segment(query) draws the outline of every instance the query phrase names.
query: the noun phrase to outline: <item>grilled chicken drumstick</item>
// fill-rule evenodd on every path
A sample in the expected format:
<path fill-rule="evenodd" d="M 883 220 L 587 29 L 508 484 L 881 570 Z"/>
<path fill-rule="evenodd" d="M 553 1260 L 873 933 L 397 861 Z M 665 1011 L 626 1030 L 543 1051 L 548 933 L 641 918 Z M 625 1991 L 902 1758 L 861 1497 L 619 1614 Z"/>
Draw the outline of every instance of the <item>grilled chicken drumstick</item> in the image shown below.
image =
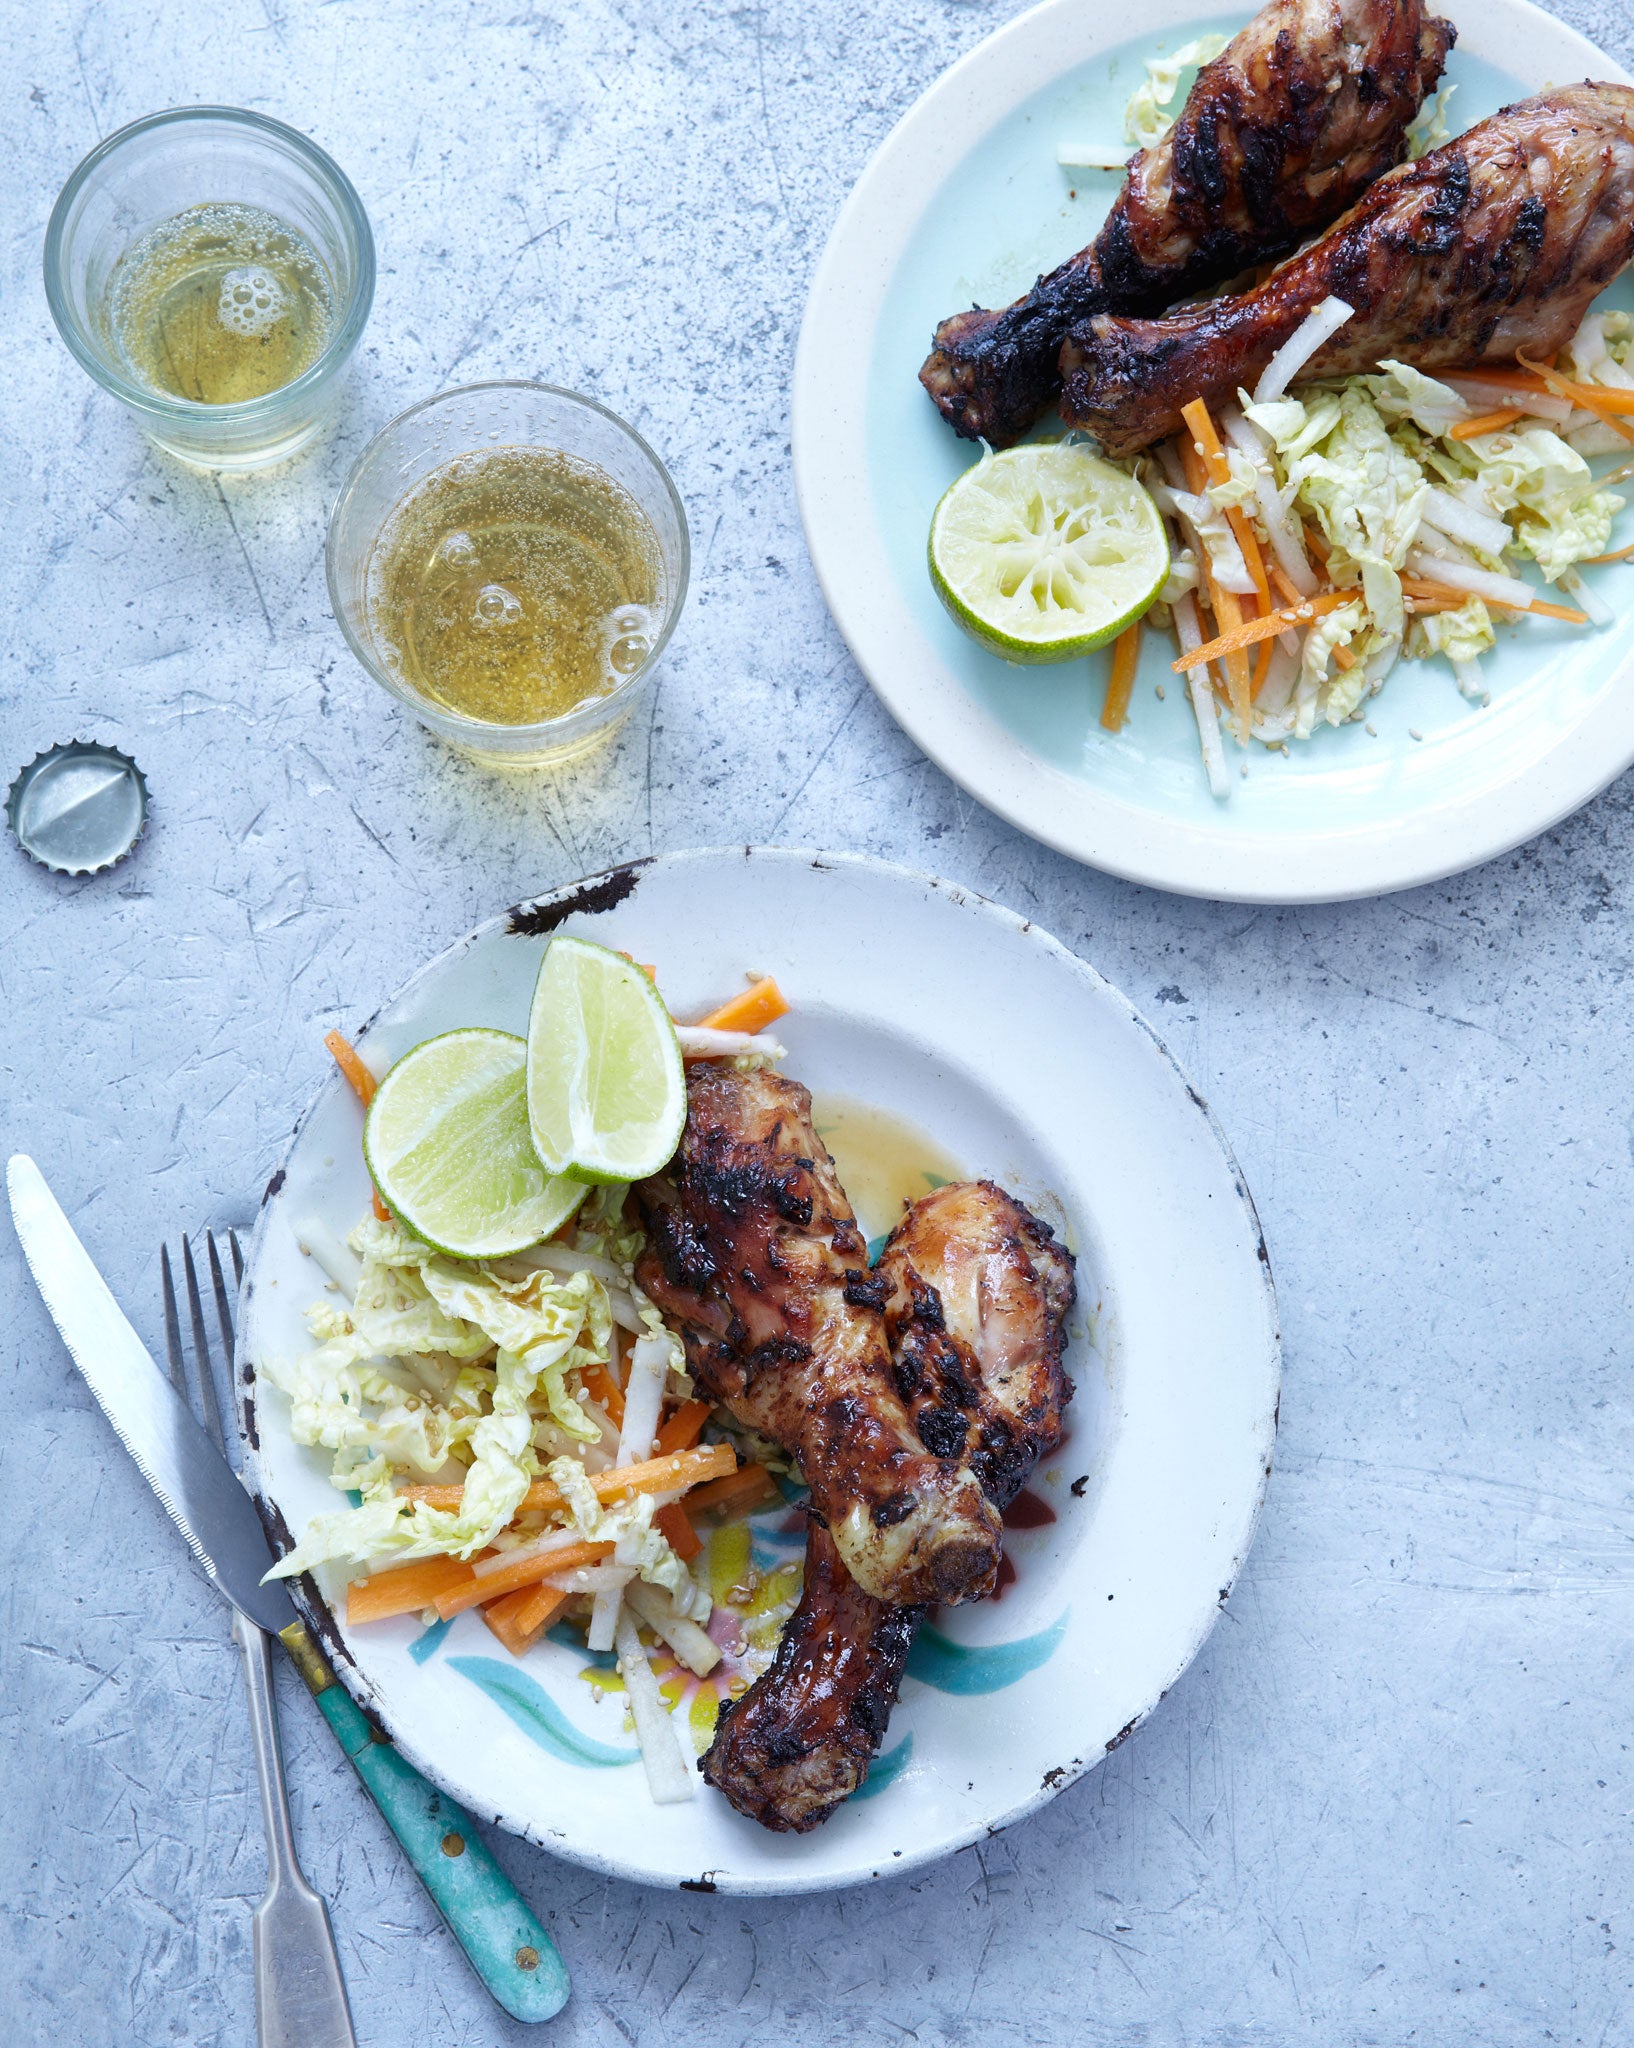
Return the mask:
<path fill-rule="evenodd" d="M 1058 358 L 1067 330 L 1096 313 L 1151 313 L 1287 252 L 1335 219 L 1383 173 L 1406 157 L 1406 129 L 1439 79 L 1456 31 L 1417 0 L 1270 0 L 1215 61 L 1203 69 L 1170 135 L 1133 158 L 1126 183 L 1096 241 L 1003 311 L 972 310 L 942 322 L 920 380 L 957 433 L 1007 447 L 1054 403 L 1060 389 Z"/>
<path fill-rule="evenodd" d="M 864 1242 L 826 1149 L 812 1127 L 810 1094 L 773 1071 L 744 1072 L 702 1061 L 688 1070 L 688 1124 L 669 1173 L 637 1189 L 649 1236 L 637 1276 L 653 1300 L 682 1326 L 690 1370 L 701 1391 L 792 1453 L 810 1485 L 813 1505 L 859 1588 L 897 1604 L 981 1597 L 994 1584 L 1000 1544 L 1000 1518 L 961 1459 L 931 1455 L 917 1436 L 893 1380 L 882 1309 L 886 1286 L 868 1272 Z"/>
<path fill-rule="evenodd" d="M 703 1775 L 740 1813 L 773 1831 L 806 1833 L 822 1823 L 863 1784 L 883 1741 L 917 1627 L 930 1607 L 890 1605 L 865 1594 L 844 1567 L 827 1528 L 814 1519 L 809 1522 L 800 1602 L 785 1625 L 772 1663 L 739 1700 L 723 1705 L 711 1747 L 699 1762 Z"/>
<path fill-rule="evenodd" d="M 992 1181 L 945 1185 L 911 1204 L 887 1241 L 874 1273 L 886 1283 L 885 1318 L 896 1384 L 928 1449 L 968 1462 L 996 1509 L 1008 1508 L 1038 1462 L 1060 1444 L 1063 1410 L 1073 1391 L 1062 1367 L 1065 1321 L 1076 1299 L 1075 1262 L 1043 1221 Z"/>
<path fill-rule="evenodd" d="M 1254 291 L 1211 301 L 1157 321 L 1099 316 L 1075 329 L 1061 351 L 1064 417 L 1095 435 L 1108 455 L 1127 456 L 1177 430 L 1184 405 L 1199 395 L 1212 402 L 1253 386 L 1273 356 L 1317 306 L 1333 295 L 1356 313 L 1306 365 L 1301 376 L 1345 376 L 1394 358 L 1425 371 L 1513 359 L 1520 348 L 1550 355 L 1574 334 L 1593 299 L 1634 257 L 1634 88 L 1586 83 L 1517 103 L 1420 161 L 1384 176 L 1343 220 Z"/>
<path fill-rule="evenodd" d="M 1062 1410 L 1072 1391 L 1062 1369 L 1064 1322 L 1076 1296 L 1072 1259 L 1043 1224 L 999 1187 L 983 1182 L 947 1186 L 913 1203 L 893 1234 L 875 1272 L 889 1287 L 886 1312 L 898 1388 L 925 1442 L 970 1464 L 996 1507 L 1008 1506 L 1037 1462 L 1060 1443 Z M 741 1699 L 725 1707 L 701 1770 L 739 1811 L 776 1831 L 808 1832 L 858 1789 L 880 1747 L 923 1607 L 888 1606 L 863 1592 L 848 1575 L 827 1530 L 814 1520 L 809 1530 L 802 1597 L 780 1640 L 774 1662 Z"/>

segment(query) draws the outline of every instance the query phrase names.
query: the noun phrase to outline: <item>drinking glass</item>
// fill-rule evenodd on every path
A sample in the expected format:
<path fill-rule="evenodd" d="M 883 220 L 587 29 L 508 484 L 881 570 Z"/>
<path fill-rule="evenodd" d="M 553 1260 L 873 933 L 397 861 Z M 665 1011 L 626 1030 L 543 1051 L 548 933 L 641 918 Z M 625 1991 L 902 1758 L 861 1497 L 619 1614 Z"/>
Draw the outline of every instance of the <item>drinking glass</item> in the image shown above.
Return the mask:
<path fill-rule="evenodd" d="M 164 111 L 137 121 L 104 140 L 73 172 L 53 209 L 45 244 L 45 286 L 51 312 L 69 349 L 95 381 L 124 404 L 156 444 L 198 466 L 223 470 L 253 469 L 284 460 L 315 435 L 371 311 L 376 257 L 368 219 L 350 182 L 324 150 L 283 123 L 253 112 L 205 106 Z M 230 203 L 260 208 L 299 230 L 326 269 L 334 297 L 329 339 L 318 358 L 292 382 L 255 398 L 215 406 L 172 395 L 138 380 L 118 343 L 110 320 L 110 279 L 120 257 L 150 229 L 194 207 Z"/>
<path fill-rule="evenodd" d="M 682 609 L 689 575 L 690 539 L 684 506 L 662 462 L 641 435 L 596 401 L 560 388 L 524 382 L 491 382 L 458 389 L 425 400 L 389 423 L 365 449 L 340 492 L 327 533 L 327 575 L 334 613 L 348 644 L 366 671 L 433 733 L 468 755 L 495 765 L 530 768 L 554 764 L 581 753 L 610 736 L 647 694 Z M 427 697 L 407 676 L 396 649 L 381 628 L 378 607 L 384 541 L 404 503 L 427 477 L 459 457 L 519 447 L 550 449 L 596 466 L 629 493 L 649 522 L 658 545 L 661 619 L 643 662 L 611 690 L 551 719 L 506 725 L 469 716 Z"/>

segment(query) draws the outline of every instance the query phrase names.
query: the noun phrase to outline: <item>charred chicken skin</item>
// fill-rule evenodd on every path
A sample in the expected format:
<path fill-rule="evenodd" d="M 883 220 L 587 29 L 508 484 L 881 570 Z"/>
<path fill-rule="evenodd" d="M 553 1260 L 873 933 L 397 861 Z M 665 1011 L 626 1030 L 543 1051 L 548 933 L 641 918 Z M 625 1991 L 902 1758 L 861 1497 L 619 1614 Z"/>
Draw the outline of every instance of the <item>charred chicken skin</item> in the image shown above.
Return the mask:
<path fill-rule="evenodd" d="M 1381 179 L 1329 234 L 1279 268 L 1261 287 L 1152 321 L 1098 316 L 1075 329 L 1061 351 L 1064 417 L 1095 435 L 1108 455 L 1127 456 L 1177 430 L 1183 406 L 1198 395 L 1212 402 L 1253 386 L 1273 356 L 1324 299 L 1338 297 L 1355 313 L 1300 374 L 1343 377 L 1394 358 L 1425 371 L 1514 360 L 1518 349 L 1549 355 L 1572 337 L 1592 301 L 1634 257 L 1634 88 L 1586 83 L 1519 102 L 1426 157 Z"/>
<path fill-rule="evenodd" d="M 884 1312 L 897 1387 L 927 1448 L 969 1462 L 988 1497 L 1001 1511 L 1009 1505 L 1035 1467 L 1061 1440 L 1062 1411 L 1072 1392 L 1062 1368 L 1065 1321 L 1077 1297 L 1073 1260 L 1043 1222 L 994 1183 L 983 1181 L 945 1186 L 911 1204 L 887 1242 L 875 1272 L 888 1286 Z"/>
<path fill-rule="evenodd" d="M 889 1605 L 864 1592 L 844 1567 L 829 1530 L 814 1518 L 809 1521 L 801 1598 L 781 1635 L 772 1663 L 741 1698 L 723 1706 L 711 1747 L 700 1761 L 701 1772 L 739 1812 L 775 1832 L 808 1832 L 822 1823 L 863 1784 L 884 1737 L 917 1626 L 930 1609 L 925 1605 Z"/>
<path fill-rule="evenodd" d="M 888 1288 L 886 1314 L 898 1390 L 924 1440 L 969 1463 L 996 1508 L 1008 1505 L 1033 1469 L 1060 1441 L 1062 1410 L 1072 1391 L 1062 1366 L 1065 1320 L 1075 1300 L 1073 1261 L 1044 1224 L 1000 1188 L 984 1181 L 944 1187 L 910 1206 L 875 1269 Z M 809 1529 L 803 1590 L 771 1666 L 740 1700 L 724 1708 L 702 1772 L 740 1812 L 775 1831 L 809 1832 L 861 1786 L 880 1747 L 923 1607 L 890 1606 L 871 1597 L 852 1581 L 825 1528 L 814 1521 Z"/>
<path fill-rule="evenodd" d="M 959 434 L 1008 447 L 1048 410 L 1060 393 L 1059 355 L 1068 331 L 1098 313 L 1153 313 L 1289 251 L 1340 216 L 1377 178 L 1406 157 L 1408 126 L 1440 76 L 1456 31 L 1417 0 L 1270 0 L 1215 61 L 1204 68 L 1169 136 L 1132 159 L 1128 179 L 1096 241 L 1003 311 L 972 310 L 943 321 L 919 378 Z"/>
<path fill-rule="evenodd" d="M 637 1274 L 644 1289 L 682 1328 L 690 1370 L 701 1391 L 792 1454 L 810 1486 L 814 1513 L 828 1528 L 848 1571 L 866 1593 L 895 1604 L 980 1597 L 994 1584 L 1000 1545 L 1000 1521 L 966 1462 L 930 1453 L 916 1434 L 894 1380 L 882 1313 L 887 1283 L 868 1272 L 865 1245 L 829 1155 L 812 1126 L 810 1096 L 802 1086 L 770 1071 L 745 1072 L 699 1062 L 688 1071 L 689 1113 L 681 1147 L 667 1175 L 637 1189 L 649 1239 Z"/>

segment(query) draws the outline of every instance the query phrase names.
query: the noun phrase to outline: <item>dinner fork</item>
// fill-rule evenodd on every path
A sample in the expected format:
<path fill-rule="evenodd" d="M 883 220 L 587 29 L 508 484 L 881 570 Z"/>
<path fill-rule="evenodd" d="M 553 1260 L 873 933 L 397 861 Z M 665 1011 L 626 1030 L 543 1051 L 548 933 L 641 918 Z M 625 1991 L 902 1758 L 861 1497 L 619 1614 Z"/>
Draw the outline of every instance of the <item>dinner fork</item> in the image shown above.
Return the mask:
<path fill-rule="evenodd" d="M 522 2022 L 539 2023 L 555 2017 L 570 1995 L 569 1979 L 554 1941 L 514 1888 L 465 1809 L 426 1780 L 357 1705 L 302 1622 L 295 1621 L 279 1637 L 327 1723 L 484 1986 L 504 2011 Z M 221 1401 L 191 1249 L 184 1239 L 182 1257 L 202 1401 L 210 1404 L 204 1427 L 215 1435 L 236 1471 L 242 1421 L 233 1386 L 235 1347 L 232 1303 L 214 1238 L 205 1236 L 228 1393 L 225 1409 Z M 284 1850 L 284 1903 L 271 1915 L 276 1883 L 257 1916 L 258 1988 L 288 1999 L 294 1995 L 282 1973 L 263 1977 L 259 1968 L 263 1914 L 268 1914 L 267 1938 L 288 1924 L 299 1930 L 323 1910 L 296 1868 L 280 1774 L 268 1813 L 269 1843 L 280 1836 Z M 262 2048 L 351 2048 L 343 1988 L 338 1994 L 339 2032 L 325 2033 L 299 2019 L 285 2033 L 262 2034 Z M 168 1253 L 161 1252 L 172 1375 L 180 1375 L 180 1331 Z M 261 1682 L 269 1714 L 271 1768 L 280 1768 L 269 1686 Z M 236 1281 L 242 1283 L 243 1263 L 235 1235 L 227 1233 Z M 265 1658 L 269 1639 L 246 1623 Z M 291 1964 L 294 1983 L 307 1981 Z"/>
<path fill-rule="evenodd" d="M 268 1887 L 252 1919 L 258 2048 L 356 2048 L 346 1991 L 327 1908 L 301 1872 L 294 1843 L 278 1730 L 269 1635 L 236 1609 L 232 1629 L 242 1651 L 268 1851 Z M 183 1237 L 181 1255 L 192 1340 L 193 1375 L 187 1373 L 169 1247 L 160 1247 L 166 1345 L 172 1383 L 226 1457 L 227 1440 L 198 1276 L 190 1243 Z M 230 1373 L 234 1347 L 231 1305 L 214 1233 L 204 1233 L 224 1362 Z M 235 1232 L 226 1233 L 236 1280 L 242 1281 L 243 1261 Z"/>

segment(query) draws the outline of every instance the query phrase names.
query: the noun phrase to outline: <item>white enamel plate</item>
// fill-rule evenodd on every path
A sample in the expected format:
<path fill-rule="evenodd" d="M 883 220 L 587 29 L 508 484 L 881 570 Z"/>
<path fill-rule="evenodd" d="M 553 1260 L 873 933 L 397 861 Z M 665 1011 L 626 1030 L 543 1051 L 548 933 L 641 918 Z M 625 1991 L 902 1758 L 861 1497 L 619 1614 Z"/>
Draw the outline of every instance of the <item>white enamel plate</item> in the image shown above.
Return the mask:
<path fill-rule="evenodd" d="M 1148 59 L 1210 29 L 1231 33 L 1254 13 L 1254 0 L 1200 17 L 1196 0 L 1149 0 L 1134 19 L 1091 0 L 1046 0 L 961 59 L 902 119 L 863 174 L 836 224 L 810 293 L 795 370 L 793 452 L 808 547 L 836 622 L 873 688 L 920 747 L 959 784 L 1023 831 L 1095 867 L 1169 890 L 1222 899 L 1290 903 L 1372 895 L 1431 881 L 1498 855 L 1575 811 L 1634 761 L 1634 568 L 1586 571 L 1619 620 L 1593 632 L 1536 621 L 1500 630 L 1500 651 L 1482 664 L 1493 698 L 1485 709 L 1464 702 L 1445 661 L 1401 665 L 1360 724 L 1322 731 L 1285 758 L 1254 746 L 1228 800 L 1211 798 L 1168 634 L 1147 634 L 1131 719 L 1117 736 L 1099 728 L 1109 656 L 1046 668 L 1013 668 L 973 643 L 942 611 L 926 571 L 926 539 L 937 498 L 979 452 L 948 429 L 916 381 L 937 320 L 969 304 L 1002 305 L 1093 238 L 1117 189 L 1118 174 L 1059 168 L 1061 142 L 1120 144 L 1123 109 Z M 1459 130 L 1545 85 L 1587 77 L 1628 82 L 1626 71 L 1527 0 L 1436 0 L 1459 28 L 1448 122 Z M 1634 308 L 1626 276 L 1602 303 Z"/>
<path fill-rule="evenodd" d="M 1078 1253 L 1080 1297 L 1067 1364 L 1077 1386 L 1064 1448 L 1033 1482 L 1055 1519 L 1006 1540 L 1017 1576 L 999 1601 L 945 1612 L 922 1636 L 868 1792 L 809 1837 L 776 1837 L 739 1817 L 707 1786 L 687 1805 L 652 1806 L 619 1695 L 605 1693 L 580 1643 L 547 1637 L 519 1662 L 502 1650 L 475 1612 L 428 1631 L 413 1617 L 349 1629 L 336 1611 L 341 1575 L 295 1589 L 350 1688 L 419 1767 L 481 1815 L 588 1867 L 655 1884 L 777 1894 L 856 1882 L 925 1864 L 1036 1808 L 1122 1741 L 1198 1651 L 1246 1554 L 1270 1465 L 1279 1377 L 1275 1301 L 1249 1194 L 1206 1108 L 1148 1028 L 1095 972 L 1031 924 L 950 884 L 860 859 L 739 849 L 634 864 L 483 925 L 436 960 L 380 1012 L 360 1042 L 377 1071 L 426 1037 L 466 1024 L 521 1030 L 547 934 L 570 930 L 657 964 L 664 994 L 681 1017 L 701 1015 L 752 970 L 775 974 L 793 1006 L 779 1027 L 790 1072 L 817 1092 L 885 1109 L 927 1134 L 964 1174 L 996 1178 L 1051 1220 Z M 368 1209 L 357 1101 L 336 1077 L 305 1116 L 264 1203 L 244 1293 L 242 1367 L 304 1347 L 303 1309 L 323 1294 L 323 1277 L 299 1247 L 315 1220 L 344 1235 Z M 284 1396 L 252 1381 L 255 1485 L 291 1529 L 337 1504 L 324 1457 L 292 1444 Z M 769 1570 L 800 1551 L 782 1510 L 755 1523 L 755 1564 Z"/>

